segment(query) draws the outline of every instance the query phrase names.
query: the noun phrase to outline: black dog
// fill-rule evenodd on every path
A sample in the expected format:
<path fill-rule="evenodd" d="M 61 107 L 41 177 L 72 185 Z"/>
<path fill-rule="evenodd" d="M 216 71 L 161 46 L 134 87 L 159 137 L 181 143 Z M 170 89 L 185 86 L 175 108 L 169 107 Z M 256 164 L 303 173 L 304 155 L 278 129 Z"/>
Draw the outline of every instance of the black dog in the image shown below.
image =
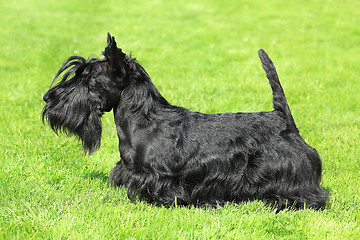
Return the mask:
<path fill-rule="evenodd" d="M 117 186 L 125 186 L 128 190 L 128 196 L 156 204 L 169 205 L 175 202 L 179 205 L 212 206 L 222 205 L 229 201 L 237 203 L 257 199 L 263 200 L 279 210 L 292 207 L 297 209 L 305 207 L 322 210 L 329 194 L 319 186 L 322 170 L 321 160 L 316 150 L 307 144 L 300 136 L 292 116 L 274 66 L 265 51 L 259 50 L 260 58 L 273 92 L 273 100 L 274 112 L 208 114 L 193 112 L 181 107 L 173 106 L 164 99 L 152 82 L 149 76 L 136 60 L 125 54 L 116 45 L 115 39 L 108 34 L 107 45 L 103 54 L 105 59 L 85 59 L 76 55 L 67 59 L 55 77 L 54 81 L 64 72 L 62 79 L 56 86 L 52 86 L 43 98 L 46 103 L 42 113 L 43 121 L 47 119 L 53 130 L 57 133 L 75 134 L 82 140 L 84 151 L 90 154 L 99 148 L 102 130 L 100 118 L 104 112 L 113 109 L 119 142 L 119 148 L 121 159 L 110 173 L 110 182 Z"/>

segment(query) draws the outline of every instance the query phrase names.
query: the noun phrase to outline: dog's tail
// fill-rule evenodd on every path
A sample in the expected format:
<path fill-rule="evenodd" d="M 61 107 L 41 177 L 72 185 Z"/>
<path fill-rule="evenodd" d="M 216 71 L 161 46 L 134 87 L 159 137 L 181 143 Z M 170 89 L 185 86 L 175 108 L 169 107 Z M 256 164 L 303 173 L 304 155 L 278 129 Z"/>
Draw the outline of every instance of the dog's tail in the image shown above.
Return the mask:
<path fill-rule="evenodd" d="M 276 69 L 273 63 L 267 54 L 262 48 L 258 52 L 259 57 L 261 61 L 263 69 L 265 70 L 267 78 L 268 78 L 270 85 L 272 89 L 273 97 L 273 106 L 275 110 L 284 113 L 285 117 L 288 119 L 288 123 L 294 127 L 296 128 L 296 126 L 289 107 L 282 87 L 280 83 Z"/>

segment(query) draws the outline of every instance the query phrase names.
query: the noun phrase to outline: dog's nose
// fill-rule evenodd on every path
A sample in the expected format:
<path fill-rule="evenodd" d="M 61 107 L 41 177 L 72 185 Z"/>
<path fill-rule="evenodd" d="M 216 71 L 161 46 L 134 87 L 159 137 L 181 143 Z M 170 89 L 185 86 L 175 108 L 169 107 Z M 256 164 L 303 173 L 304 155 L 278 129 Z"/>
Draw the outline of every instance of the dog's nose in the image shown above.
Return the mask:
<path fill-rule="evenodd" d="M 49 94 L 47 93 L 43 96 L 43 100 L 47 103 L 49 99 Z"/>

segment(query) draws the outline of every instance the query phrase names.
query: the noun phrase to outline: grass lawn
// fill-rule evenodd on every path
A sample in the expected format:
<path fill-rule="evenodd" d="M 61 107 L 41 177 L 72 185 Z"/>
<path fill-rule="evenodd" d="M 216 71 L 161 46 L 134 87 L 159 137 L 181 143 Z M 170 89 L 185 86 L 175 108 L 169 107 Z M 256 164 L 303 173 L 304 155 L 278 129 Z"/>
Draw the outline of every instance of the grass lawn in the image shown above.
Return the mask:
<path fill-rule="evenodd" d="M 222 0 L 177 1 L 169 0 L 142 1 L 138 0 L 126 1 L 103 0 L 67 1 L 14 0 L 0 1 L 0 239 L 360 239 L 360 141 L 359 137 L 360 117 L 360 71 L 359 64 L 360 52 L 359 1 L 314 1 L 246 0 L 242 1 Z M 62 62 L 70 55 L 100 56 L 106 44 L 106 35 L 108 31 L 116 37 L 119 46 L 127 53 L 131 51 L 148 72 L 164 97 L 173 104 L 208 113 L 247 111 L 268 111 L 272 109 L 271 91 L 257 55 L 258 48 L 264 48 L 275 63 L 293 115 L 304 139 L 318 150 L 323 160 L 323 187 L 331 192 L 325 211 L 304 210 L 295 212 L 285 211 L 276 214 L 259 202 L 237 205 L 230 205 L 217 209 L 204 209 L 175 207 L 165 208 L 130 202 L 127 198 L 125 189 L 113 189 L 107 182 L 108 173 L 119 159 L 118 144 L 112 113 L 103 117 L 102 148 L 91 157 L 82 155 L 81 146 L 75 139 L 55 135 L 50 128 L 42 124 L 40 115 L 44 105 L 42 98 Z"/>

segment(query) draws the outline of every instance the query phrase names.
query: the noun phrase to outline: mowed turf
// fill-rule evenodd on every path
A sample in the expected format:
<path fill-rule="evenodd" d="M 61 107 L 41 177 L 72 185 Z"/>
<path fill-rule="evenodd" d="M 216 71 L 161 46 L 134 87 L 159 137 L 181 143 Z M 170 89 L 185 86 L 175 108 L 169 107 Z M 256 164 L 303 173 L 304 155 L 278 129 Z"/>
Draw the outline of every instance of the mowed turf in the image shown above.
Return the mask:
<path fill-rule="evenodd" d="M 295 2 L 250 0 L 246 1 L 217 0 L 185 1 L 162 0 L 152 1 L 65 1 L 16 0 L 0 2 L 0 235 L 0 239 L 360 239 L 360 174 L 359 153 L 360 99 L 359 60 L 360 52 L 359 3 L 355 1 L 299 1 Z M 257 55 L 258 48 L 265 49 L 274 62 L 295 120 L 303 138 L 318 150 L 323 160 L 323 187 L 331 192 L 325 211 L 308 210 L 275 212 L 265 207 L 262 202 L 226 206 L 218 209 L 205 209 L 177 207 L 166 208 L 131 202 L 126 196 L 126 190 L 112 188 L 107 181 L 108 173 L 119 159 L 118 144 L 112 113 L 103 116 L 102 148 L 92 156 L 84 156 L 76 139 L 55 135 L 50 128 L 41 122 L 42 98 L 62 62 L 71 55 L 92 56 L 100 57 L 105 46 L 107 31 L 115 36 L 119 47 L 136 57 L 150 75 L 163 96 L 173 104 L 208 113 L 247 111 L 271 111 L 271 91 Z"/>

